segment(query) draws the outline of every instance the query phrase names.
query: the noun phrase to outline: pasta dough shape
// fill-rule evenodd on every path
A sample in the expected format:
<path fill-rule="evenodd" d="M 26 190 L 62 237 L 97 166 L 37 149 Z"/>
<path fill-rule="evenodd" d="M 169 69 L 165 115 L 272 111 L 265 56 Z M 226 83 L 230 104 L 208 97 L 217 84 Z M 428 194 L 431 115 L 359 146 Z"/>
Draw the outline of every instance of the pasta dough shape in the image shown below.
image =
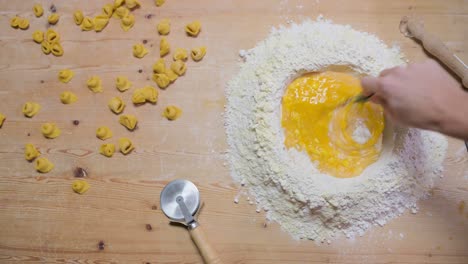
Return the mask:
<path fill-rule="evenodd" d="M 101 126 L 96 130 L 96 134 L 97 138 L 102 139 L 100 140 L 105 140 L 110 138 L 114 135 L 113 134 L 109 127 L 105 126 Z"/>
<path fill-rule="evenodd" d="M 97 32 L 101 32 L 107 25 L 109 21 L 109 19 L 106 14 L 103 14 L 95 16 L 93 22 L 94 26 L 94 30 Z"/>
<path fill-rule="evenodd" d="M 165 73 L 169 79 L 171 83 L 175 81 L 176 79 L 177 81 L 178 76 L 174 71 L 168 68 L 169 69 L 166 69 Z"/>
<path fill-rule="evenodd" d="M 114 9 L 114 10 L 123 5 L 124 4 L 124 0 L 114 0 L 114 5 L 113 3 Z"/>
<path fill-rule="evenodd" d="M 206 54 L 206 47 L 202 46 L 203 47 L 193 48 L 191 51 L 191 56 L 194 61 L 199 61 L 203 59 L 203 58 Z"/>
<path fill-rule="evenodd" d="M 110 143 L 106 143 L 101 145 L 99 150 L 100 154 L 101 154 L 107 157 L 112 157 L 115 152 L 115 145 Z"/>
<path fill-rule="evenodd" d="M 63 83 L 68 83 L 74 76 L 74 72 L 72 70 L 68 69 L 64 69 L 60 71 L 59 70 L 58 79 Z"/>
<path fill-rule="evenodd" d="M 63 49 L 63 48 L 59 42 L 55 43 L 53 43 L 51 47 L 51 51 L 54 56 L 62 56 L 64 52 Z"/>
<path fill-rule="evenodd" d="M 174 61 L 180 60 L 185 61 L 187 60 L 188 56 L 187 50 L 182 48 L 177 48 L 174 53 L 173 57 Z"/>
<path fill-rule="evenodd" d="M 130 140 L 131 139 L 125 138 L 120 138 L 119 141 L 119 148 L 120 152 L 124 154 L 124 155 L 128 154 L 135 148 L 133 144 Z"/>
<path fill-rule="evenodd" d="M 145 88 L 136 89 L 132 97 L 132 102 L 135 104 L 141 104 L 147 102 L 156 103 L 158 99 L 158 92 L 154 87 L 148 86 L 143 87 Z"/>
<path fill-rule="evenodd" d="M 156 73 L 164 73 L 166 72 L 166 68 L 164 59 L 160 58 L 153 66 L 153 72 Z"/>
<path fill-rule="evenodd" d="M 167 118 L 169 120 L 175 120 L 181 116 L 182 110 L 176 106 L 170 106 L 166 107 L 163 113 L 163 116 Z"/>
<path fill-rule="evenodd" d="M 133 94 L 132 97 L 132 102 L 135 104 L 142 104 L 146 102 L 146 99 L 145 94 L 142 88 L 140 89 L 136 89 Z"/>
<path fill-rule="evenodd" d="M 162 6 L 165 2 L 165 0 L 155 0 L 155 5 L 158 7 Z"/>
<path fill-rule="evenodd" d="M 44 40 L 41 44 L 41 49 L 43 52 L 43 53 L 47 55 L 51 53 L 51 46 L 49 42 L 45 41 Z"/>
<path fill-rule="evenodd" d="M 32 36 L 34 41 L 39 44 L 43 42 L 44 38 L 44 34 L 41 30 L 38 30 L 34 31 L 34 32 Z"/>
<path fill-rule="evenodd" d="M 53 123 L 44 123 L 41 127 L 41 131 L 43 135 L 47 138 L 52 139 L 57 137 L 61 134 L 61 130 Z"/>
<path fill-rule="evenodd" d="M 101 80 L 98 76 L 93 76 L 87 80 L 87 87 L 92 91 L 95 93 L 98 93 L 103 91 L 103 89 L 101 85 L 102 81 Z"/>
<path fill-rule="evenodd" d="M 118 76 L 116 79 L 116 88 L 121 92 L 123 92 L 129 89 L 132 85 L 132 84 L 128 79 L 127 77 L 123 76 Z"/>
<path fill-rule="evenodd" d="M 160 21 L 157 26 L 157 30 L 160 35 L 165 35 L 169 34 L 170 30 L 170 20 L 168 19 L 164 19 Z"/>
<path fill-rule="evenodd" d="M 41 157 L 36 159 L 36 164 L 35 168 L 38 172 L 43 173 L 47 173 L 51 171 L 54 167 L 54 164 L 47 159 L 43 157 Z"/>
<path fill-rule="evenodd" d="M 131 29 L 134 25 L 135 21 L 135 19 L 134 15 L 130 13 L 131 14 L 129 14 L 121 19 L 121 28 L 126 32 Z"/>
<path fill-rule="evenodd" d="M 0 129 L 2 127 L 5 120 L 6 120 L 6 116 L 1 113 L 0 114 Z"/>
<path fill-rule="evenodd" d="M 170 52 L 170 45 L 166 38 L 164 37 L 162 37 L 160 41 L 160 57 L 164 57 L 166 55 Z"/>
<path fill-rule="evenodd" d="M 148 52 L 148 51 L 144 46 L 143 44 L 135 44 L 133 47 L 133 55 L 138 58 L 143 58 Z"/>
<path fill-rule="evenodd" d="M 118 7 L 114 10 L 113 17 L 121 19 L 126 16 L 130 13 L 130 10 L 124 6 L 120 6 Z"/>
<path fill-rule="evenodd" d="M 133 115 L 121 115 L 119 119 L 119 123 L 124 126 L 129 130 L 134 130 L 138 121 L 136 117 Z"/>
<path fill-rule="evenodd" d="M 108 106 L 110 110 L 116 114 L 119 114 L 124 110 L 125 106 L 126 106 L 124 101 L 119 97 L 114 97 L 108 102 Z"/>
<path fill-rule="evenodd" d="M 72 184 L 72 189 L 75 193 L 80 194 L 80 195 L 85 193 L 90 187 L 90 186 L 86 181 L 82 180 L 75 180 Z"/>
<path fill-rule="evenodd" d="M 189 36 L 191 36 L 196 37 L 199 33 L 201 30 L 201 22 L 199 21 L 193 21 L 193 22 L 186 25 L 185 30 Z"/>
<path fill-rule="evenodd" d="M 113 4 L 108 4 L 104 5 L 102 9 L 103 9 L 103 16 L 104 14 L 107 18 L 111 18 L 113 14 L 114 10 L 114 8 Z"/>
<path fill-rule="evenodd" d="M 84 16 L 82 11 L 80 10 L 78 10 L 73 13 L 74 21 L 76 25 L 81 25 L 84 19 Z"/>
<path fill-rule="evenodd" d="M 41 108 L 39 104 L 34 102 L 26 102 L 23 106 L 22 110 L 23 114 L 27 117 L 32 117 L 38 113 L 40 109 Z"/>
<path fill-rule="evenodd" d="M 33 7 L 33 11 L 36 17 L 41 17 L 43 15 L 44 11 L 42 5 L 38 4 L 35 4 Z"/>
<path fill-rule="evenodd" d="M 125 5 L 126 3 L 127 8 L 132 9 L 134 8 L 139 7 L 141 6 L 140 2 L 137 0 L 125 0 Z"/>
<path fill-rule="evenodd" d="M 21 18 L 19 22 L 18 27 L 23 30 L 24 30 L 28 29 L 30 24 L 28 19 L 22 18 Z"/>
<path fill-rule="evenodd" d="M 61 93 L 60 98 L 61 102 L 64 104 L 70 104 L 76 102 L 78 100 L 77 96 L 73 93 L 69 91 L 65 91 Z"/>
<path fill-rule="evenodd" d="M 27 161 L 31 161 L 40 156 L 40 152 L 37 149 L 33 144 L 26 144 L 25 147 L 25 158 Z"/>
<path fill-rule="evenodd" d="M 60 17 L 59 16 L 57 13 L 52 13 L 54 14 L 49 15 L 48 19 L 48 23 L 54 25 L 58 22 Z"/>
<path fill-rule="evenodd" d="M 60 36 L 56 31 L 52 29 L 48 29 L 45 34 L 45 40 L 50 43 L 50 44 L 59 42 L 60 40 Z"/>
<path fill-rule="evenodd" d="M 18 28 L 21 20 L 21 18 L 17 16 L 16 16 L 12 18 L 11 18 L 10 22 L 10 26 L 13 28 Z"/>
<path fill-rule="evenodd" d="M 82 22 L 81 25 L 82 32 L 83 31 L 90 31 L 94 29 L 94 21 L 93 19 L 89 17 L 85 17 Z"/>
<path fill-rule="evenodd" d="M 159 87 L 163 89 L 167 87 L 170 83 L 169 77 L 164 73 L 159 74 L 157 73 L 155 74 L 153 74 L 153 80 L 158 86 Z"/>
<path fill-rule="evenodd" d="M 171 64 L 171 70 L 179 76 L 183 75 L 186 71 L 186 65 L 183 61 L 179 60 L 177 60 Z"/>

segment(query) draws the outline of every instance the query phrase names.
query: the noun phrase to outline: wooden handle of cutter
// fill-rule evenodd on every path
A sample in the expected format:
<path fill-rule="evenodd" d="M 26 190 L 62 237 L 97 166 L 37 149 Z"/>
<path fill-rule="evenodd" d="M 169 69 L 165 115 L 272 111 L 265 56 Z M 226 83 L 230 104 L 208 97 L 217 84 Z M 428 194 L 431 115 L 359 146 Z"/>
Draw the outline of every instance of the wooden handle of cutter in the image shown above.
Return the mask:
<path fill-rule="evenodd" d="M 199 226 L 189 231 L 192 239 L 197 246 L 206 264 L 221 264 L 223 263 L 219 257 L 216 251 L 211 246 L 201 226 Z"/>
<path fill-rule="evenodd" d="M 462 62 L 456 58 L 453 52 L 438 38 L 434 35 L 425 31 L 423 23 L 414 18 L 405 17 L 406 26 L 408 31 L 413 38 L 419 39 L 422 43 L 424 49 L 437 58 L 459 76 L 462 80 L 463 86 L 468 87 L 468 70 Z"/>

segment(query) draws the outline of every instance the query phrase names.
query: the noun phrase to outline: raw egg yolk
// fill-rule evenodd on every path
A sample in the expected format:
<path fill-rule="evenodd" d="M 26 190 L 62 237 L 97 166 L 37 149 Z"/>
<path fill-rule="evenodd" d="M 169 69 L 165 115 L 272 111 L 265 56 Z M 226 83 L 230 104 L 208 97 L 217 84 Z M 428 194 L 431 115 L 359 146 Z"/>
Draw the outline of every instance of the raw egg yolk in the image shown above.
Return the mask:
<path fill-rule="evenodd" d="M 362 90 L 359 79 L 351 74 L 339 72 L 327 71 L 320 73 L 312 73 L 304 75 L 296 79 L 287 87 L 282 100 L 282 125 L 285 135 L 285 145 L 288 149 L 293 147 L 300 151 L 305 151 L 313 163 L 317 165 L 321 172 L 340 178 L 348 178 L 360 175 L 365 168 L 376 161 L 380 155 L 382 144 L 382 134 L 384 127 L 383 111 L 381 107 L 370 102 L 360 103 L 355 102 L 345 103 L 352 97 L 360 94 Z"/>

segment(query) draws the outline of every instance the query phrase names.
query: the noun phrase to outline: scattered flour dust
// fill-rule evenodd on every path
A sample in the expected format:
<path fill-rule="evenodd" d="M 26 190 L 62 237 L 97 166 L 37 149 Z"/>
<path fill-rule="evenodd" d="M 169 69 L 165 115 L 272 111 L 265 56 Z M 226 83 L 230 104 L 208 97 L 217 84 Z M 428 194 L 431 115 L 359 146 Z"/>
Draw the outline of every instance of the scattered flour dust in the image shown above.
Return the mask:
<path fill-rule="evenodd" d="M 225 114 L 225 124 L 229 147 L 227 157 L 233 178 L 241 183 L 262 209 L 266 210 L 268 220 L 279 222 L 282 228 L 296 238 L 326 241 L 342 233 L 348 238 L 361 235 L 372 226 L 382 226 L 408 209 L 417 213 L 417 201 L 427 195 L 436 177 L 440 175 L 447 145 L 446 138 L 440 134 L 414 129 L 386 127 L 383 140 L 383 150 L 379 160 L 367 168 L 360 176 L 346 179 L 336 178 L 320 172 L 305 153 L 285 148 L 283 131 L 281 125 L 281 100 L 286 85 L 294 78 L 304 72 L 317 71 L 332 65 L 347 65 L 357 72 L 374 76 L 384 69 L 405 63 L 398 48 L 387 46 L 374 35 L 354 30 L 348 25 L 338 25 L 320 17 L 315 21 L 306 21 L 301 24 L 292 24 L 288 27 L 273 28 L 268 38 L 258 43 L 254 49 L 239 52 L 244 61 L 239 72 L 229 83 L 226 91 L 228 101 Z M 365 137 L 367 132 L 357 131 L 356 137 Z"/>

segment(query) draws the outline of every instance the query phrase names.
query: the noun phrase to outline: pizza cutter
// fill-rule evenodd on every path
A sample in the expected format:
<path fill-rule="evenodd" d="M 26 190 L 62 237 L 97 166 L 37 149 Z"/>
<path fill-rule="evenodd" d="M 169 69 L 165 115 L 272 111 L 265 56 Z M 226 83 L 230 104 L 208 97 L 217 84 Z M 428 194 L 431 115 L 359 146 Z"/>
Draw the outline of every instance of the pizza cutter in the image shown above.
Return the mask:
<path fill-rule="evenodd" d="M 173 222 L 181 223 L 187 226 L 192 239 L 196 245 L 206 264 L 221 264 L 222 262 L 217 253 L 208 241 L 203 230 L 194 217 L 197 213 L 200 207 L 200 196 L 199 191 L 193 183 L 187 180 L 181 179 L 177 179 L 167 184 L 162 191 L 160 197 L 160 206 L 165 215 Z"/>

